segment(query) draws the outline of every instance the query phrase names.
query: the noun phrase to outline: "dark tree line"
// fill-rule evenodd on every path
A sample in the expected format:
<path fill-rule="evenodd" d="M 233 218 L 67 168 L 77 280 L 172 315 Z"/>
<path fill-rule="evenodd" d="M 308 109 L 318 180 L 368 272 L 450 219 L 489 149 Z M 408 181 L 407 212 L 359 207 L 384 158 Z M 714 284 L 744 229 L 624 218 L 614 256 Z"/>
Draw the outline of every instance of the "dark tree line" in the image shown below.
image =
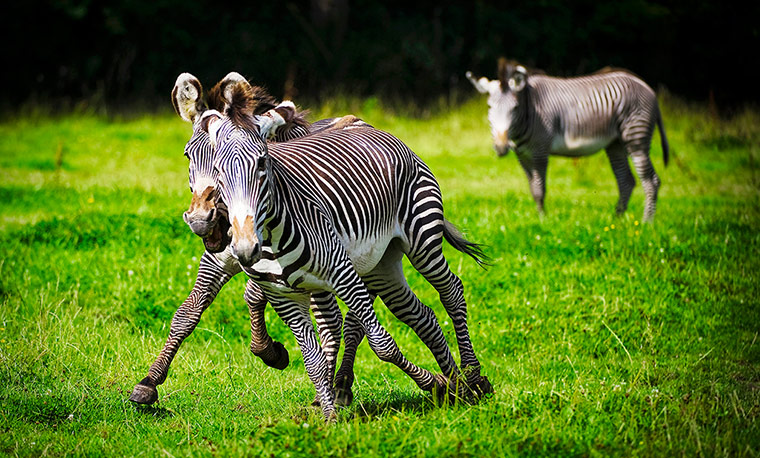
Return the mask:
<path fill-rule="evenodd" d="M 195 74 L 208 86 L 233 69 L 266 86 L 276 95 L 312 97 L 338 92 L 410 99 L 419 104 L 450 94 L 470 94 L 463 74 L 467 70 L 494 78 L 497 57 L 504 55 L 556 75 L 584 74 L 608 65 L 629 68 L 655 87 L 663 86 L 683 97 L 702 101 L 712 98 L 721 108 L 740 106 L 760 100 L 752 71 L 759 48 L 758 3 L 739 8 L 730 2 L 626 0 L 612 2 L 549 0 L 522 2 L 490 1 L 433 2 L 427 1 L 317 0 L 306 2 L 245 2 L 158 0 L 49 0 L 38 2 L 9 2 L 5 7 L 2 107 L 7 110 L 27 101 L 71 105 L 83 100 L 97 104 L 165 103 L 176 76 L 184 70 Z"/>

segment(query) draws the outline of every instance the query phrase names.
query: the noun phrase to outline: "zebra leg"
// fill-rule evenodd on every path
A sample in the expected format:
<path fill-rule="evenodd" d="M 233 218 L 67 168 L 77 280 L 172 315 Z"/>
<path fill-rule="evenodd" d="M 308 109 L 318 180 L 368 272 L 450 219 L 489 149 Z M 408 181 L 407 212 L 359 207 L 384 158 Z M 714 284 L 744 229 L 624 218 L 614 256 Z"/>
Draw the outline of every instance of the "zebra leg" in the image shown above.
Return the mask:
<path fill-rule="evenodd" d="M 359 345 L 365 336 L 365 332 L 359 319 L 355 312 L 348 310 L 346 314 L 343 330 L 343 337 L 345 345 L 341 365 L 335 376 L 335 386 L 336 404 L 346 406 L 351 404 L 353 400 L 352 386 L 354 381 L 354 364 L 357 350 Z M 374 297 L 370 297 L 371 301 L 374 302 Z"/>
<path fill-rule="evenodd" d="M 545 214 L 544 205 L 546 178 L 546 174 L 548 163 L 548 155 L 545 153 L 534 154 L 530 157 L 518 155 L 518 160 L 523 168 L 529 181 L 530 189 L 538 210 L 539 215 L 543 216 Z"/>
<path fill-rule="evenodd" d="M 611 166 L 617 182 L 619 193 L 619 199 L 616 208 L 616 212 L 619 217 L 626 211 L 630 198 L 632 192 L 635 186 L 635 180 L 631 172 L 628 160 L 628 156 L 623 144 L 619 141 L 615 141 L 606 148 L 606 152 L 611 164 Z"/>
<path fill-rule="evenodd" d="M 267 331 L 265 319 L 265 311 L 267 299 L 261 289 L 254 281 L 249 279 L 244 294 L 244 298 L 249 308 L 251 327 L 251 342 L 250 349 L 252 353 L 258 357 L 268 366 L 281 370 L 285 369 L 289 363 L 289 356 L 287 351 L 281 343 L 273 340 Z"/>
<path fill-rule="evenodd" d="M 624 146 L 631 158 L 645 194 L 645 203 L 643 221 L 651 222 L 655 213 L 660 180 L 655 171 L 649 156 L 649 151 L 655 122 L 647 112 L 634 114 L 622 124 L 625 126 L 621 129 L 621 135 Z"/>
<path fill-rule="evenodd" d="M 392 363 L 398 367 L 411 378 L 424 391 L 431 391 L 441 396 L 446 394 L 449 386 L 449 380 L 441 374 L 435 375 L 413 364 L 404 357 L 392 337 L 380 324 L 374 311 L 369 291 L 361 280 L 348 259 L 346 259 L 334 269 L 335 275 L 331 283 L 338 296 L 342 298 L 350 310 L 355 313 L 367 337 L 370 346 L 377 356 L 383 361 Z"/>
<path fill-rule="evenodd" d="M 645 193 L 645 206 L 644 210 L 643 221 L 648 222 L 652 221 L 655 213 L 659 187 L 660 185 L 660 180 L 654 169 L 649 156 L 645 151 L 639 151 L 631 155 L 634 166 L 638 175 Z"/>
<path fill-rule="evenodd" d="M 433 310 L 421 302 L 409 287 L 403 272 L 402 260 L 403 252 L 392 242 L 378 265 L 369 273 L 361 277 L 369 290 L 380 297 L 388 308 L 396 317 L 414 330 L 417 335 L 429 349 L 435 358 L 444 375 L 450 378 L 458 376 L 459 372 L 444 335 Z"/>
<path fill-rule="evenodd" d="M 169 335 L 163 348 L 149 370 L 148 375 L 136 385 L 129 399 L 130 401 L 141 404 L 152 404 L 159 398 L 156 387 L 164 382 L 167 376 L 169 367 L 182 342 L 196 327 L 204 310 L 210 305 L 222 287 L 228 282 L 231 277 L 240 272 L 240 268 L 237 262 L 230 262 L 231 256 L 220 255 L 221 259 L 205 251 L 199 263 L 199 269 L 195 284 L 188 297 L 176 311 L 171 323 Z"/>
<path fill-rule="evenodd" d="M 340 337 L 343 321 L 343 317 L 333 294 L 326 292 L 313 294 L 311 298 L 311 308 L 314 315 L 318 330 L 321 347 L 326 357 L 329 379 L 332 386 L 335 375 L 336 364 L 341 341 Z M 318 394 L 312 405 L 319 405 L 319 398 Z M 341 405 L 337 399 L 336 404 Z"/>
<path fill-rule="evenodd" d="M 441 234 L 426 238 L 424 246 L 412 248 L 408 254 L 411 264 L 439 293 L 440 299 L 452 322 L 454 327 L 460 354 L 462 371 L 467 385 L 476 398 L 494 391 L 487 377 L 481 375 L 481 365 L 474 351 L 467 324 L 467 306 L 464 296 L 464 288 L 460 279 L 451 271 L 442 251 Z"/>
<path fill-rule="evenodd" d="M 329 371 L 326 357 L 319 344 L 308 312 L 308 304 L 307 299 L 299 303 L 289 302 L 285 298 L 271 301 L 275 310 L 283 321 L 288 325 L 297 341 L 302 353 L 307 374 L 315 387 L 318 399 L 326 421 L 333 421 L 336 417 L 336 412 L 331 378 L 328 373 Z"/>

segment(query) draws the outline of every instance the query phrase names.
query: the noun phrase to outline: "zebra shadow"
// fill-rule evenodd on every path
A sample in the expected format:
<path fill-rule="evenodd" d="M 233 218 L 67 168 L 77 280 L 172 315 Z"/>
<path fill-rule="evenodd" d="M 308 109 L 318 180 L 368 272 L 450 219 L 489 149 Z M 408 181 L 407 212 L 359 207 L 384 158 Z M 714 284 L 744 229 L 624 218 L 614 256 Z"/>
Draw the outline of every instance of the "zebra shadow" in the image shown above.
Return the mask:
<path fill-rule="evenodd" d="M 172 418 L 175 416 L 175 412 L 169 409 L 152 405 L 134 404 L 130 402 L 133 406 L 135 412 L 146 417 L 149 416 L 159 419 L 163 419 Z"/>
<path fill-rule="evenodd" d="M 391 415 L 394 413 L 404 413 L 418 415 L 424 415 L 431 411 L 436 409 L 445 408 L 445 406 L 435 400 L 431 395 L 422 393 L 395 393 L 384 399 L 380 399 L 372 397 L 363 399 L 359 398 L 354 400 L 351 406 L 346 408 L 344 415 L 350 419 L 358 419 L 364 421 L 369 421 L 379 417 Z"/>

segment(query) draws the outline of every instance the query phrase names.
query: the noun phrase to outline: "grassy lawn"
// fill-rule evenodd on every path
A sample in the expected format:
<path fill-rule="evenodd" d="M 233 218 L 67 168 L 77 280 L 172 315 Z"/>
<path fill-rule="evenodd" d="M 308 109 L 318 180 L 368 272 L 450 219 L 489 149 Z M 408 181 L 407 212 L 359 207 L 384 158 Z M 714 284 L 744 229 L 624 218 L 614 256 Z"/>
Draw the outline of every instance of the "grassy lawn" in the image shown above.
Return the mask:
<path fill-rule="evenodd" d="M 358 354 L 354 404 L 340 411 L 338 424 L 324 425 L 319 411 L 308 406 L 314 395 L 293 336 L 271 310 L 267 311 L 270 333 L 290 350 L 291 365 L 282 372 L 267 367 L 250 353 L 248 311 L 241 297 L 246 279 L 239 275 L 224 289 L 180 351 L 153 407 L 138 407 L 126 401 L 134 385 L 143 378 L 165 340 L 172 315 L 191 289 L 203 247 L 180 218 L 189 203 L 186 160 L 181 153 L 191 128 L 171 113 L 115 121 L 91 116 L 29 117 L 0 123 L 0 423 L 0 454 L 24 456 L 52 455 L 177 456 L 523 456 L 760 456 L 760 260 L 760 116 L 748 111 L 729 121 L 713 120 L 706 111 L 666 97 L 663 108 L 672 161 L 665 169 L 657 136 L 651 154 L 663 184 L 654 225 L 641 224 L 644 196 L 638 185 L 625 217 L 613 216 L 618 190 L 604 153 L 579 161 L 557 158 L 550 160 L 545 219 L 537 217 L 524 175 L 513 154 L 501 160 L 491 151 L 485 101 L 478 99 L 445 113 L 420 120 L 400 116 L 374 102 L 334 101 L 314 110 L 312 119 L 351 111 L 403 140 L 425 160 L 440 180 L 447 216 L 473 240 L 484 244 L 495 265 L 485 270 L 447 246 L 447 259 L 465 283 L 472 340 L 496 394 L 477 405 L 436 405 L 396 368 L 377 359 L 364 341 Z M 375 309 L 408 358 L 425 368 L 438 370 L 428 349 L 378 301 Z M 412 289 L 435 310 L 453 349 L 455 334 L 434 290 L 412 269 L 406 269 Z"/>

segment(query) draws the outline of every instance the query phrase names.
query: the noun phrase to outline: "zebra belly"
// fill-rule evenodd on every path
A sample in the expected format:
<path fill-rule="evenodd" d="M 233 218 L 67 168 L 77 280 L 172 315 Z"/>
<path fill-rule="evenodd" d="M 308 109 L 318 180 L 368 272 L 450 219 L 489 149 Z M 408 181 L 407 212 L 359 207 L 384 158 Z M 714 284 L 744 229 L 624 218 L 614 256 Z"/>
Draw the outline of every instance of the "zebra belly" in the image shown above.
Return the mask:
<path fill-rule="evenodd" d="M 556 135 L 553 139 L 550 154 L 574 157 L 590 155 L 595 153 L 609 145 L 614 139 L 615 135 L 607 135 L 592 137 L 577 136 L 567 133 L 563 135 Z"/>
<path fill-rule="evenodd" d="M 366 237 L 360 240 L 352 240 L 345 237 L 342 241 L 345 248 L 354 268 L 360 276 L 367 274 L 375 268 L 384 255 L 392 239 L 400 236 L 400 228 L 396 230 L 389 230 L 384 234 L 377 235 L 372 237 Z"/>

